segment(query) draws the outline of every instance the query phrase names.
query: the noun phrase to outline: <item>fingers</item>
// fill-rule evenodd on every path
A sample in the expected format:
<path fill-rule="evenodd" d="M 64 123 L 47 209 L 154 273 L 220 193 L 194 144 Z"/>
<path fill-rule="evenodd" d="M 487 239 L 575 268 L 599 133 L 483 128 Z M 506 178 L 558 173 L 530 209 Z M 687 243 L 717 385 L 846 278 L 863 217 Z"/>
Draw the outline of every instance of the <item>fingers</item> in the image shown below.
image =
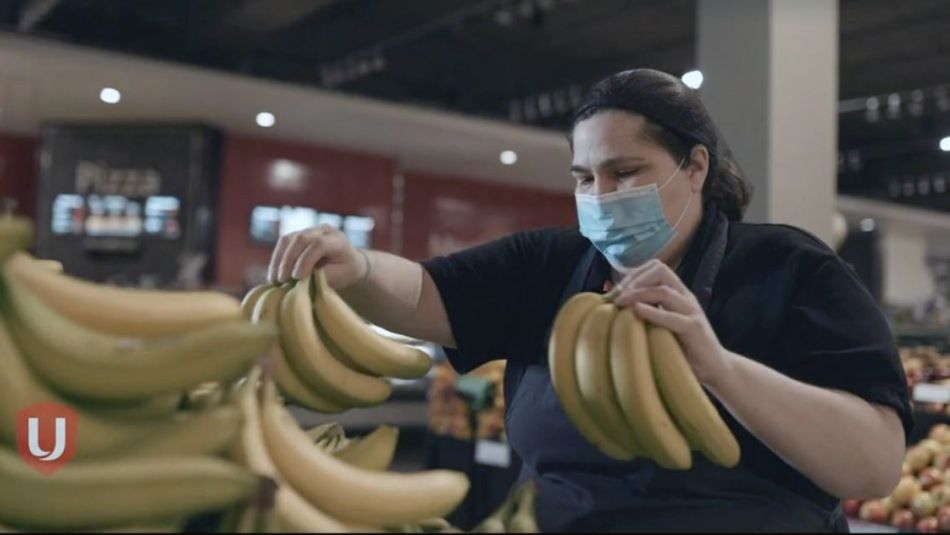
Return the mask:
<path fill-rule="evenodd" d="M 654 325 L 665 328 L 678 335 L 689 332 L 695 321 L 693 317 L 668 310 L 666 310 L 641 302 L 635 305 L 633 309 L 637 316 L 646 321 Z"/>
<path fill-rule="evenodd" d="M 292 233 L 280 237 L 272 253 L 270 262 L 268 268 L 267 278 L 270 283 L 278 283 L 278 278 L 279 268 L 282 261 L 291 241 L 295 238 L 298 233 Z"/>
<path fill-rule="evenodd" d="M 327 235 L 332 231 L 332 227 L 328 230 L 325 225 L 290 234 L 280 239 L 275 250 L 271 264 L 271 282 L 282 283 L 298 278 L 300 274 L 306 276 L 313 267 L 322 257 L 326 252 Z M 303 256 L 310 249 L 312 261 L 308 264 Z M 298 264 L 309 269 L 303 270 L 296 269 Z M 322 254 L 318 249 L 323 249 Z"/>
<path fill-rule="evenodd" d="M 667 310 L 683 314 L 688 314 L 696 310 L 693 302 L 688 295 L 678 291 L 666 285 L 647 287 L 624 292 L 614 301 L 617 306 L 624 307 L 629 307 L 641 303 L 645 303 L 651 305 L 660 305 Z"/>
<path fill-rule="evenodd" d="M 325 240 L 318 239 L 306 246 L 306 247 L 294 264 L 291 273 L 293 279 L 299 280 L 310 274 L 313 270 L 316 264 L 326 256 L 326 245 Z"/>

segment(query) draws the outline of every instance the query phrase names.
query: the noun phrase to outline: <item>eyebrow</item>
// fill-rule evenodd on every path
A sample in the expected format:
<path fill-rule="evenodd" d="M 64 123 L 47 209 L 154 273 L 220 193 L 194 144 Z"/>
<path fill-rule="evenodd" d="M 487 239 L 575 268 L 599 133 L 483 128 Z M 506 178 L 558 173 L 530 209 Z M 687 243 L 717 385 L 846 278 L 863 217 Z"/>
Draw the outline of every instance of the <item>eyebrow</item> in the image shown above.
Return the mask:
<path fill-rule="evenodd" d="M 613 167 L 624 164 L 647 161 L 643 158 L 639 157 L 613 157 L 615 158 L 610 158 L 600 163 L 598 167 L 605 168 Z M 572 165 L 570 169 L 573 172 L 585 172 L 589 170 L 582 166 L 576 165 Z"/>

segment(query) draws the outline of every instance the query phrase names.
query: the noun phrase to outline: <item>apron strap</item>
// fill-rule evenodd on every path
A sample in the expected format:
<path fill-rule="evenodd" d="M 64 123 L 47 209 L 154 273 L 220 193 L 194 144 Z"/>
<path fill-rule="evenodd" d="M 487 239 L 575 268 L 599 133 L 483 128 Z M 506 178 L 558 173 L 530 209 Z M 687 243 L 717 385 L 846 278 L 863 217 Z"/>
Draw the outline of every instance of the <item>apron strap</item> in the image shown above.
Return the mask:
<path fill-rule="evenodd" d="M 559 307 L 573 295 L 583 290 L 590 272 L 593 267 L 597 252 L 596 248 L 591 244 L 581 257 L 574 270 L 560 297 Z M 504 377 L 504 395 L 506 407 L 510 407 L 513 397 L 519 386 L 528 364 L 526 363 L 507 360 Z M 547 358 L 541 358 L 542 363 L 547 366 Z"/>

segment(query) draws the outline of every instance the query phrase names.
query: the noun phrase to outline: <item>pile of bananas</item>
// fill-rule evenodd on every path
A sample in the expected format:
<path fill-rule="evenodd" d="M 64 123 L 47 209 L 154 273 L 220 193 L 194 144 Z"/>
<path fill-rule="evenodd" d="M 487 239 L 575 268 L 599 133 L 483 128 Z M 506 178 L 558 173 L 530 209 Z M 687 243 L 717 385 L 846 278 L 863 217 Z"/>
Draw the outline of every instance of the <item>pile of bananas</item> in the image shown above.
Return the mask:
<path fill-rule="evenodd" d="M 391 340 L 377 333 L 355 313 L 327 283 L 322 270 L 316 270 L 311 277 L 278 286 L 262 285 L 249 290 L 241 305 L 245 317 L 256 323 L 269 323 L 278 325 L 280 343 L 272 348 L 269 361 L 274 379 L 281 393 L 296 404 L 324 413 L 338 413 L 349 408 L 374 406 L 384 401 L 391 395 L 391 385 L 384 377 L 411 379 L 423 377 L 431 367 L 431 358 L 418 348 Z"/>
<path fill-rule="evenodd" d="M 648 458 L 667 469 L 686 470 L 692 467 L 691 449 L 699 450 L 714 463 L 732 468 L 739 462 L 740 452 L 738 443 L 695 377 L 678 341 L 670 331 L 643 322 L 629 310 L 621 310 L 610 302 L 607 296 L 586 292 L 571 297 L 559 311 L 551 333 L 548 360 L 553 384 L 566 414 L 583 436 L 605 454 L 619 460 L 629 460 L 638 456 Z"/>
<path fill-rule="evenodd" d="M 258 487 L 258 477 L 226 457 L 242 432 L 242 413 L 236 405 L 219 403 L 224 398 L 202 384 L 229 383 L 246 374 L 274 343 L 276 334 L 274 326 L 252 324 L 241 318 L 239 302 L 229 296 L 208 292 L 155 292 L 106 287 L 67 276 L 21 252 L 33 239 L 30 223 L 7 216 L 0 221 L 0 493 L 0 524 L 29 529 L 50 530 L 71 529 L 177 529 L 193 514 L 223 509 L 252 495 Z M 71 406 L 79 416 L 73 461 L 47 478 L 32 469 L 16 453 L 18 409 L 49 402 Z M 189 406 L 189 402 L 201 402 L 203 409 Z"/>
<path fill-rule="evenodd" d="M 246 380 L 235 387 L 233 396 L 238 402 L 244 415 L 245 425 L 233 457 L 254 472 L 276 483 L 270 498 L 245 504 L 234 511 L 232 521 L 225 521 L 225 527 L 240 532 L 451 531 L 450 525 L 441 518 L 455 509 L 468 493 L 469 482 L 464 474 L 444 470 L 404 473 L 388 472 L 397 444 L 398 432 L 394 427 L 382 426 L 362 439 L 348 439 L 339 425 L 327 424 L 305 432 L 283 405 L 275 383 L 256 367 Z"/>

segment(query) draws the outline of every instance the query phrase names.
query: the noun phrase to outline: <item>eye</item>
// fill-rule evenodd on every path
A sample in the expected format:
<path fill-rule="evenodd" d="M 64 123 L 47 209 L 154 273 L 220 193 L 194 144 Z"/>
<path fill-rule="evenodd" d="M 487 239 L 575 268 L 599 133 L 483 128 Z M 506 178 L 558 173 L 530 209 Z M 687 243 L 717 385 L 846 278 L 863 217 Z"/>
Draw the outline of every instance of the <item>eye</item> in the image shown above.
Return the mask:
<path fill-rule="evenodd" d="M 637 174 L 641 170 L 638 168 L 633 169 L 623 169 L 619 170 L 615 173 L 618 178 L 624 178 L 631 177 Z"/>
<path fill-rule="evenodd" d="M 582 176 L 576 175 L 575 174 L 575 178 L 578 184 L 584 186 L 591 184 L 593 181 L 593 177 L 589 175 Z"/>

